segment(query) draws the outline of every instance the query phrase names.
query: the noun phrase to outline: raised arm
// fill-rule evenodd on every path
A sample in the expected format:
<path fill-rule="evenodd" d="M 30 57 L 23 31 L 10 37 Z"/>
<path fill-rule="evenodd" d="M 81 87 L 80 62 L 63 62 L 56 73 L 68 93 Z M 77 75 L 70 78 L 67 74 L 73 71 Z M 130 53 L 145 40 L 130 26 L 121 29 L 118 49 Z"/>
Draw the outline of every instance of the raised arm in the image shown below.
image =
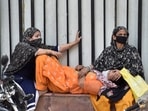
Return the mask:
<path fill-rule="evenodd" d="M 79 43 L 81 39 L 81 37 L 79 35 L 80 32 L 79 31 L 76 33 L 76 37 L 75 40 L 66 44 L 63 44 L 59 46 L 59 52 L 63 52 L 68 50 Z"/>

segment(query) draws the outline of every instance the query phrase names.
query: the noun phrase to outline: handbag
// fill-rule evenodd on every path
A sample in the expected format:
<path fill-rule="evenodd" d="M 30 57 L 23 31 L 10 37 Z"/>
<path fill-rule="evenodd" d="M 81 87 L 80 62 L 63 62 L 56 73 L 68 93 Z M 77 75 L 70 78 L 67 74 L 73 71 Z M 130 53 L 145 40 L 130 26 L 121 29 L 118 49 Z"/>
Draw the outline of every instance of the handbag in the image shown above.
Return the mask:
<path fill-rule="evenodd" d="M 120 72 L 123 78 L 128 84 L 131 89 L 135 99 L 137 102 L 137 99 L 143 95 L 144 95 L 144 92 L 145 94 L 148 90 L 148 85 L 144 79 L 140 76 L 139 75 L 133 76 L 131 75 L 133 74 L 130 74 L 129 70 L 128 70 L 125 68 L 124 68 L 120 70 Z"/>

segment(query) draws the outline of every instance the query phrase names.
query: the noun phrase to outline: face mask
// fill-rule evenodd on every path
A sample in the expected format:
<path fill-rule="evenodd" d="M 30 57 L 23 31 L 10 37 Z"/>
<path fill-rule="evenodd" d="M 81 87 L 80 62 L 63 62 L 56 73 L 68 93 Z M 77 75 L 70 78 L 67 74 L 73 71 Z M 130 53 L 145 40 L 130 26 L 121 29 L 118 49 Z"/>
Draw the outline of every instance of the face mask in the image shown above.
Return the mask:
<path fill-rule="evenodd" d="M 42 38 L 38 38 L 40 39 L 36 39 L 29 42 L 31 44 L 29 45 L 35 46 L 39 46 L 41 43 L 42 42 Z"/>
<path fill-rule="evenodd" d="M 129 37 L 120 36 L 116 36 L 116 42 L 124 44 L 126 44 L 127 38 Z"/>

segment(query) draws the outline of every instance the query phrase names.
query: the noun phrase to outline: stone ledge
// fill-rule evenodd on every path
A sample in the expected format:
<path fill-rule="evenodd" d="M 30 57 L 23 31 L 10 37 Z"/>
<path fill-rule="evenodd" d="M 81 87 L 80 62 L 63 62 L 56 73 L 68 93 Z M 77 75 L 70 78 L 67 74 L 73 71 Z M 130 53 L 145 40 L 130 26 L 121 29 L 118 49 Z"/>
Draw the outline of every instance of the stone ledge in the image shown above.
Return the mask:
<path fill-rule="evenodd" d="M 45 94 L 39 98 L 36 109 L 35 111 L 94 111 L 89 95 L 85 94 L 62 94 L 48 93 L 46 94 Z"/>

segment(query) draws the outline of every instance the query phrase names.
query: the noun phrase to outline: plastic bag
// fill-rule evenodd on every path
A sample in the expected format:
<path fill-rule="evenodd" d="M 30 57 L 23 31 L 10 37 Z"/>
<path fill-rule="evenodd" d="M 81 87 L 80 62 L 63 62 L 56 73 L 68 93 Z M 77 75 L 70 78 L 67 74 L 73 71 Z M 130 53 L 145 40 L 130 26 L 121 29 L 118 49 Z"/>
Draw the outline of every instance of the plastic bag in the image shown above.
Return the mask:
<path fill-rule="evenodd" d="M 131 75 L 129 71 L 127 69 L 123 68 L 120 72 L 125 81 L 127 82 L 131 89 L 133 93 L 135 99 L 137 102 L 137 99 L 143 95 L 147 90 L 148 92 L 148 85 L 144 79 L 140 76 L 139 75 L 135 76 L 135 77 Z"/>

